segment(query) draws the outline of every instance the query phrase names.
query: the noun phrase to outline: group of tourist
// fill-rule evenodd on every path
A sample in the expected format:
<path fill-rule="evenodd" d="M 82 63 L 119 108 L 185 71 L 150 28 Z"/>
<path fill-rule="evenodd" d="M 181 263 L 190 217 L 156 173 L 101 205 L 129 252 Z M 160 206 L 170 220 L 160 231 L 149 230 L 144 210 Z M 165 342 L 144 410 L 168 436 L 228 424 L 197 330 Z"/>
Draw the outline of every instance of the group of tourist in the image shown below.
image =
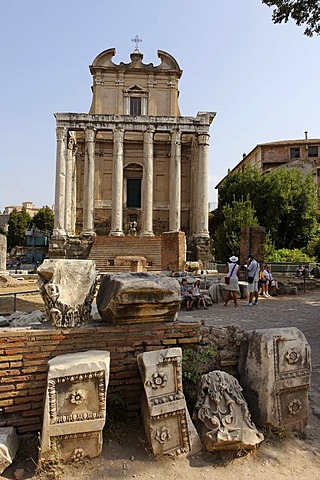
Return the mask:
<path fill-rule="evenodd" d="M 246 268 L 248 287 L 247 285 L 248 299 L 246 306 L 258 305 L 259 293 L 261 292 L 262 296 L 266 298 L 271 298 L 271 288 L 278 288 L 277 282 L 273 277 L 270 269 L 270 265 L 260 266 L 253 254 L 249 254 L 247 261 L 248 262 L 244 267 Z M 238 299 L 239 285 L 239 281 L 240 267 L 238 263 L 239 258 L 235 256 L 231 256 L 227 265 L 226 272 L 226 296 L 224 306 L 227 306 L 228 302 L 233 298 L 234 307 L 238 306 L 237 297 Z"/>
<path fill-rule="evenodd" d="M 200 292 L 200 281 L 199 279 L 194 282 L 190 288 L 187 283 L 187 278 L 182 278 L 180 290 L 181 292 L 181 298 L 185 303 L 187 311 L 193 311 L 194 302 L 199 310 L 201 305 L 207 310 L 207 307 L 204 296 Z"/>

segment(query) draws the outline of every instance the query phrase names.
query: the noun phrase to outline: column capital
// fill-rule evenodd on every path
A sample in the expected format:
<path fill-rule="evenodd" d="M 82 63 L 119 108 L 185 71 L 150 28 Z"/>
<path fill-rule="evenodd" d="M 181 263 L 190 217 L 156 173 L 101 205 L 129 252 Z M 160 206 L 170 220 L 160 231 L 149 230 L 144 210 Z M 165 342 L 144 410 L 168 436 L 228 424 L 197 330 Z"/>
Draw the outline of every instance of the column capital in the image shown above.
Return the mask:
<path fill-rule="evenodd" d="M 68 134 L 68 142 L 67 149 L 73 151 L 71 152 L 76 153 L 77 143 L 76 136 L 76 132 L 74 131 L 69 131 Z"/>
<path fill-rule="evenodd" d="M 210 137 L 210 136 L 209 132 L 198 132 L 198 144 L 201 145 L 209 145 Z"/>
<path fill-rule="evenodd" d="M 85 130 L 85 141 L 88 142 L 94 142 L 95 140 L 96 129 L 93 127 L 87 127 Z"/>
<path fill-rule="evenodd" d="M 57 141 L 63 141 L 65 140 L 67 135 L 67 131 L 66 127 L 63 127 L 60 126 L 56 127 L 56 135 Z"/>

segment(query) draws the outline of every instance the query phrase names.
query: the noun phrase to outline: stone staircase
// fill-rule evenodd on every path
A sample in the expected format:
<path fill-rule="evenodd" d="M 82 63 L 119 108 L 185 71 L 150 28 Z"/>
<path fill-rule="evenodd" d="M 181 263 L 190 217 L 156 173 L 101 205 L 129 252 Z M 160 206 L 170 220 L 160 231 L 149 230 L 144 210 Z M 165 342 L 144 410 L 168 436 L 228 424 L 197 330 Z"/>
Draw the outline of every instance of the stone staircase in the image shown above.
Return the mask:
<path fill-rule="evenodd" d="M 114 259 L 118 256 L 143 256 L 147 261 L 147 272 L 157 272 L 161 271 L 161 237 L 136 237 L 132 236 L 120 237 L 112 237 L 97 235 L 93 244 L 88 259 L 95 261 L 99 273 L 111 272 L 115 272 L 119 273 L 129 271 L 129 268 L 124 266 L 114 266 Z"/>

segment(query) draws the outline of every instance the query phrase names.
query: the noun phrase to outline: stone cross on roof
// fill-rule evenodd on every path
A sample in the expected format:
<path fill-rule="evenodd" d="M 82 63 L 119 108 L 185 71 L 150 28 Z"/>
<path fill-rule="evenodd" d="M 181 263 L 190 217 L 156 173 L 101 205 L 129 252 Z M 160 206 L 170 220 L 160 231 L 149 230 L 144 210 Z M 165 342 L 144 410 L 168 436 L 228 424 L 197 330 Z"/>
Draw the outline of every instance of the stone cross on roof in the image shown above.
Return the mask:
<path fill-rule="evenodd" d="M 140 36 L 136 35 L 133 39 L 130 40 L 135 43 L 135 50 L 139 50 L 138 46 L 140 42 L 144 41 L 138 37 Z"/>

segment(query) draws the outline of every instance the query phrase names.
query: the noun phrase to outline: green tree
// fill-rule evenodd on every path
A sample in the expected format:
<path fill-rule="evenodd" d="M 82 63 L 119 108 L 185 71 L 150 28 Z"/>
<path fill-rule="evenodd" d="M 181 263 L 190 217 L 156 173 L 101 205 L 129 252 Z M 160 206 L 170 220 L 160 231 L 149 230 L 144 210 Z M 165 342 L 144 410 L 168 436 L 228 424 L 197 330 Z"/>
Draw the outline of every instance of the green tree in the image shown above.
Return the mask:
<path fill-rule="evenodd" d="M 262 0 L 263 3 L 270 7 L 274 7 L 272 18 L 273 22 L 276 23 L 288 22 L 289 18 L 292 18 L 298 26 L 304 25 L 306 26 L 304 34 L 311 37 L 315 34 L 320 35 L 320 4 L 318 0 Z"/>
<path fill-rule="evenodd" d="M 230 204 L 226 204 L 222 209 L 223 221 L 217 229 L 214 235 L 214 242 L 215 258 L 225 263 L 230 256 L 231 255 L 240 255 L 240 241 L 241 229 L 244 227 L 251 227 L 260 225 L 255 215 L 255 211 L 250 200 L 234 200 L 234 201 Z"/>
<path fill-rule="evenodd" d="M 288 169 L 284 167 L 275 169 L 267 174 L 261 174 L 258 170 L 247 167 L 243 172 L 237 172 L 227 177 L 222 187 L 219 191 L 219 205 L 216 217 L 216 221 L 220 226 L 224 220 L 223 211 L 224 205 L 232 205 L 232 199 L 239 202 L 243 198 L 250 199 L 260 226 L 264 226 L 270 235 L 270 240 L 276 249 L 283 248 L 304 248 L 315 235 L 317 228 L 316 187 L 312 175 L 305 176 L 299 168 Z"/>
<path fill-rule="evenodd" d="M 7 235 L 8 249 L 18 246 L 24 246 L 26 243 L 26 230 L 27 230 L 31 220 L 31 218 L 24 208 L 20 212 L 15 209 L 11 212 L 10 217 L 8 224 L 8 231 Z"/>
<path fill-rule="evenodd" d="M 53 230 L 54 222 L 54 214 L 52 210 L 46 205 L 40 209 L 39 210 L 34 216 L 32 219 L 32 225 L 39 230 L 44 232 L 48 232 L 51 236 Z"/>

